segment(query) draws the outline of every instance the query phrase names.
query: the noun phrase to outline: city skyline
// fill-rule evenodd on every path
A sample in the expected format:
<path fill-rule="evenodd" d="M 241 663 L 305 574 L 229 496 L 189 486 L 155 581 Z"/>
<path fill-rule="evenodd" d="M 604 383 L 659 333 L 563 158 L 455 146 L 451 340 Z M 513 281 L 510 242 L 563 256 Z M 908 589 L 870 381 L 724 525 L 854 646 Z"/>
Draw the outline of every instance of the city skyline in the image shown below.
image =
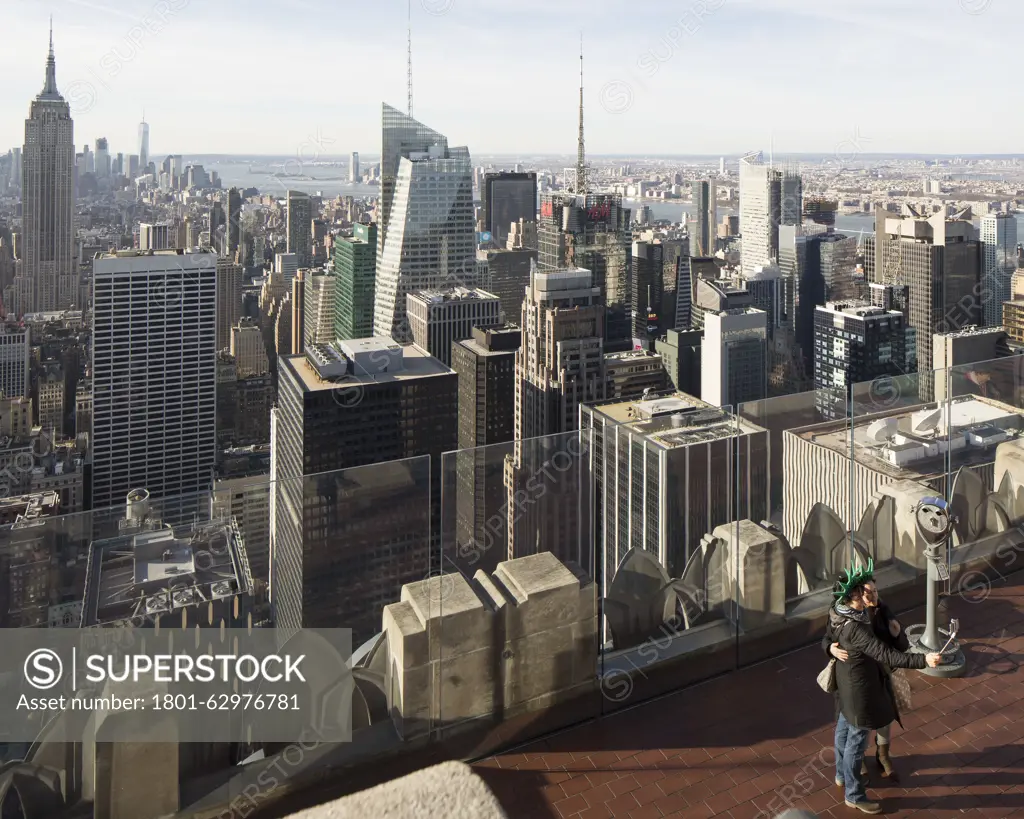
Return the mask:
<path fill-rule="evenodd" d="M 984 84 L 963 77 L 958 65 L 984 65 L 1000 35 L 1024 20 L 1024 10 L 1001 0 L 951 0 L 933 5 L 924 16 L 914 0 L 851 2 L 814 5 L 793 0 L 701 0 L 677 7 L 660 1 L 634 17 L 601 14 L 608 1 L 563 3 L 553 7 L 531 1 L 511 12 L 492 0 L 418 0 L 412 4 L 415 118 L 437 123 L 476 153 L 571 153 L 578 91 L 578 31 L 584 32 L 588 153 L 593 156 L 626 154 L 693 155 L 736 154 L 774 142 L 779 153 L 828 152 L 859 134 L 863 153 L 1012 154 L 1013 111 L 1005 127 L 922 131 L 919 124 L 933 115 L 926 96 L 873 94 L 893 77 L 872 55 L 903 52 L 909 45 L 957 47 L 958 59 L 929 66 L 929 82 L 993 108 L 1012 95 L 1010 73 L 991 72 Z M 143 115 L 152 127 L 154 157 L 169 153 L 290 155 L 314 139 L 319 156 L 377 147 L 377 114 L 381 100 L 404 103 L 406 91 L 406 3 L 392 2 L 374 10 L 373 17 L 352 17 L 340 33 L 348 66 L 382 65 L 374 83 L 349 83 L 328 101 L 309 78 L 311 62 L 277 60 L 278 55 L 311 49 L 320 16 L 338 11 L 317 0 L 309 0 L 287 15 L 268 6 L 242 19 L 198 0 L 157 4 L 127 0 L 116 9 L 75 0 L 53 10 L 55 45 L 62 68 L 60 87 L 71 107 L 80 143 L 106 136 L 115 151 L 132 152 Z M 28 67 L 45 59 L 48 10 L 20 1 L 11 11 L 13 37 L 0 58 L 0 69 L 11 79 L 0 92 L 4 108 L 20 115 L 0 123 L 0 145 L 19 146 L 18 124 L 26 103 L 38 90 Z M 710 116 L 706 127 L 663 103 L 703 93 L 709 79 L 728 93 L 730 111 L 743 111 L 743 128 L 723 128 Z M 215 31 L 229 25 L 234 36 L 215 43 L 226 63 L 238 66 L 230 93 L 205 77 L 205 53 L 214 43 L 186 36 L 188 31 Z M 510 82 L 530 89 L 530 117 L 510 102 L 511 87 L 497 81 L 486 65 L 505 65 Z M 252 111 L 276 111 L 253 129 Z M 539 28 L 565 34 L 553 39 L 532 36 Z M 172 86 L 196 89 L 181 99 L 169 93 Z M 802 107 L 814 111 L 814 118 L 794 116 Z M 153 89 L 168 89 L 155 106 Z M 642 127 L 655 116 L 662 128 Z M 196 122 L 209 123 L 207 138 Z"/>

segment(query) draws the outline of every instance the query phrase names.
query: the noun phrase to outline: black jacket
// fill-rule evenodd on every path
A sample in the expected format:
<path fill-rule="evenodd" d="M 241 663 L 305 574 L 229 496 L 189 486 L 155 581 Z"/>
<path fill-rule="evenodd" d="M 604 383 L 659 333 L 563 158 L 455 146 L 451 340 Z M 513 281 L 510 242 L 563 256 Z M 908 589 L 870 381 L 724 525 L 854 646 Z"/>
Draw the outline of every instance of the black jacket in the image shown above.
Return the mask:
<path fill-rule="evenodd" d="M 873 630 L 877 638 L 882 642 L 900 651 L 909 651 L 909 641 L 902 627 L 898 636 L 893 637 L 889 629 L 891 621 L 897 619 L 886 604 L 881 602 L 875 607 L 871 608 Z"/>
<path fill-rule="evenodd" d="M 825 638 L 822 645 L 827 655 L 831 658 L 830 647 L 834 641 L 849 653 L 848 661 L 836 663 L 836 675 L 838 707 L 849 723 L 859 728 L 880 729 L 899 719 L 890 677 L 890 668 L 922 669 L 926 667 L 925 655 L 905 653 L 889 644 L 895 641 L 905 642 L 906 638 L 902 633 L 897 639 L 888 634 L 884 643 L 875 629 L 888 628 L 889 609 L 873 614 L 870 610 L 854 611 L 846 608 L 838 609 L 834 605 L 829 612 Z"/>

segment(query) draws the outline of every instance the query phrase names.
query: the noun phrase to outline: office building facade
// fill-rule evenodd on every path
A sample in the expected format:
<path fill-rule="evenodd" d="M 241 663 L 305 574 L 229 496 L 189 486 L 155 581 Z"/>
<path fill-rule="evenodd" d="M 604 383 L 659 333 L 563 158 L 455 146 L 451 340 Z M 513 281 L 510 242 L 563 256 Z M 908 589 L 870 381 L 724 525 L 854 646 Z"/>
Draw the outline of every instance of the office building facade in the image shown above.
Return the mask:
<path fill-rule="evenodd" d="M 30 393 L 30 357 L 31 351 L 30 328 L 12 323 L 0 323 L 0 390 L 5 398 L 29 397 Z"/>
<path fill-rule="evenodd" d="M 239 378 L 269 373 L 269 363 L 263 334 L 259 326 L 250 318 L 246 317 L 240 320 L 238 324 L 231 328 L 230 354 L 235 360 L 238 371 Z"/>
<path fill-rule="evenodd" d="M 604 361 L 604 307 L 590 271 L 581 268 L 550 272 L 534 271 L 522 309 L 522 344 L 516 355 L 516 439 L 520 440 L 570 431 L 578 428 L 578 409 L 580 404 L 603 400 L 605 396 L 606 376 Z"/>
<path fill-rule="evenodd" d="M 139 230 L 139 250 L 144 251 L 173 249 L 176 245 L 176 234 L 172 235 L 171 225 L 167 223 L 141 223 Z"/>
<path fill-rule="evenodd" d="M 306 280 L 304 286 L 303 333 L 303 348 L 310 344 L 325 344 L 335 340 L 334 329 L 335 292 L 336 277 L 324 274 L 310 274 Z"/>
<path fill-rule="evenodd" d="M 108 142 L 106 138 L 98 138 L 95 142 L 95 172 L 98 179 L 105 179 L 109 177 L 111 172 L 111 158 L 109 152 Z"/>
<path fill-rule="evenodd" d="M 983 318 L 982 301 L 979 297 L 983 264 L 983 247 L 966 210 L 949 217 L 942 211 L 928 218 L 907 205 L 904 215 L 894 215 L 880 207 L 876 208 L 875 235 L 865 238 L 865 267 L 869 282 L 907 288 L 909 325 L 916 331 L 918 370 L 933 369 L 932 350 L 933 335 L 980 325 Z"/>
<path fill-rule="evenodd" d="M 378 262 L 374 303 L 376 335 L 407 341 L 412 339 L 406 313 L 406 295 L 411 292 L 442 289 L 454 286 L 476 286 L 476 243 L 471 164 L 468 148 L 434 146 L 425 152 L 412 152 L 400 158 L 386 236 Z"/>
<path fill-rule="evenodd" d="M 782 194 L 782 172 L 765 163 L 762 154 L 758 152 L 741 158 L 739 175 L 740 201 L 740 228 L 742 236 L 741 257 L 741 268 L 745 274 L 778 259 L 779 237 L 779 224 Z"/>
<path fill-rule="evenodd" d="M 663 245 L 657 243 L 637 241 L 632 246 L 630 277 L 631 305 L 631 328 L 633 345 L 647 349 L 651 349 L 655 340 L 661 335 L 663 327 L 668 326 L 661 315 L 663 297 L 664 271 Z"/>
<path fill-rule="evenodd" d="M 1017 268 L 1017 251 L 1018 233 L 1016 216 L 1011 213 L 996 213 L 983 216 L 980 225 L 980 237 L 984 250 L 984 264 L 981 291 L 984 324 L 989 327 L 999 327 L 1002 323 L 1002 304 L 1010 299 L 1010 286 L 1011 278 Z"/>
<path fill-rule="evenodd" d="M 638 398 L 646 393 L 665 391 L 669 386 L 669 382 L 661 354 L 645 349 L 639 349 L 623 352 L 605 354 L 605 366 L 607 378 L 606 400 Z"/>
<path fill-rule="evenodd" d="M 781 170 L 780 185 L 781 196 L 779 212 L 779 225 L 801 225 L 803 218 L 803 202 L 802 179 L 797 169 L 788 167 Z"/>
<path fill-rule="evenodd" d="M 698 330 L 681 331 L 677 330 L 668 330 L 665 337 L 657 340 L 655 344 L 655 352 L 660 356 L 669 381 L 675 390 L 696 396 L 701 392 L 701 349 L 704 331 Z"/>
<path fill-rule="evenodd" d="M 471 338 L 452 344 L 452 367 L 458 375 L 459 422 L 458 433 L 458 451 L 446 456 L 444 481 L 450 484 L 454 470 L 455 490 L 455 528 L 456 556 L 463 554 L 465 545 L 483 541 L 484 535 L 504 546 L 507 538 L 504 506 L 507 500 L 504 483 L 504 457 L 510 450 L 515 428 L 515 355 L 521 343 L 522 333 L 515 327 L 475 328 Z M 506 557 L 505 548 L 488 548 L 473 568 L 488 570 Z"/>
<path fill-rule="evenodd" d="M 522 342 L 522 330 L 513 326 L 474 327 L 470 338 L 452 344 L 452 367 L 458 375 L 459 391 L 459 418 L 458 449 L 466 449 L 511 441 L 515 433 L 515 355 Z"/>
<path fill-rule="evenodd" d="M 312 263 L 312 203 L 309 194 L 301 191 L 289 190 L 286 199 L 287 217 L 287 252 L 296 256 L 297 268 L 308 268 Z"/>
<path fill-rule="evenodd" d="M 474 327 L 492 327 L 501 323 L 501 307 L 498 297 L 483 290 L 457 287 L 443 291 L 423 291 L 407 294 L 407 314 L 413 341 L 447 366 L 451 366 L 452 343 L 470 338 Z"/>
<path fill-rule="evenodd" d="M 502 172 L 484 174 L 483 191 L 483 229 L 491 235 L 491 240 L 501 247 L 505 246 L 511 229 L 511 225 L 520 221 L 535 222 L 537 217 L 537 177 L 535 172 Z"/>
<path fill-rule="evenodd" d="M 243 274 L 242 266 L 227 257 L 218 257 L 216 264 L 216 315 L 217 327 L 216 342 L 218 351 L 230 347 L 232 328 L 236 326 L 241 319 Z"/>
<path fill-rule="evenodd" d="M 816 406 L 823 417 L 832 420 L 849 417 L 849 403 L 854 386 L 879 378 L 901 376 L 907 372 L 907 326 L 902 312 L 880 308 L 864 302 L 829 303 L 815 308 L 814 343 L 814 385 Z"/>
<path fill-rule="evenodd" d="M 537 261 L 537 250 L 528 248 L 510 249 L 505 248 L 489 249 L 480 248 L 477 254 L 477 261 L 487 268 L 480 285 L 500 299 L 503 320 L 516 323 L 521 319 L 521 310 L 531 270 Z"/>
<path fill-rule="evenodd" d="M 93 278 L 94 330 L 92 364 L 94 398 L 93 413 L 92 509 L 99 509 L 119 504 L 132 489 L 146 486 L 156 499 L 195 495 L 210 490 L 216 451 L 215 407 L 216 383 L 216 256 L 212 254 L 183 254 L 180 250 L 107 254 L 95 260 Z"/>
<path fill-rule="evenodd" d="M 598 499 L 595 539 L 603 584 L 601 595 L 607 595 L 621 561 L 632 548 L 650 552 L 672 577 L 682 577 L 692 555 L 699 553 L 702 539 L 718 526 L 737 520 L 765 520 L 768 514 L 766 474 L 768 441 L 767 431 L 692 396 L 677 392 L 640 400 L 610 400 L 581 408 L 581 428 L 590 431 L 594 461 L 592 480 Z M 743 477 L 737 480 L 736 469 Z"/>
<path fill-rule="evenodd" d="M 1011 370 L 1009 366 L 991 364 L 994 360 L 1015 356 L 1012 367 L 1015 372 L 1013 382 L 1019 384 L 1022 358 L 1020 348 L 1011 347 L 1009 334 L 1003 326 L 992 327 L 972 327 L 950 333 L 936 334 L 933 339 L 933 352 L 935 367 L 933 374 L 935 401 L 942 401 L 967 394 L 993 394 L 988 385 L 993 368 L 1005 373 Z M 971 367 L 972 363 L 980 366 Z"/>
<path fill-rule="evenodd" d="M 717 218 L 717 186 L 714 180 L 696 180 L 691 185 L 693 209 L 689 238 L 691 256 L 714 256 L 716 242 Z"/>
<path fill-rule="evenodd" d="M 226 209 L 227 223 L 227 238 L 226 255 L 233 256 L 239 248 L 241 233 L 241 210 L 242 204 L 240 191 L 233 186 L 226 194 L 227 205 Z"/>
<path fill-rule="evenodd" d="M 589 270 L 577 268 L 549 272 L 533 271 L 522 310 L 522 344 L 516 355 L 515 445 L 505 461 L 505 471 L 508 559 L 514 559 L 545 549 L 586 566 L 591 561 L 584 556 L 579 505 L 572 502 L 586 465 L 578 458 L 570 458 L 568 469 L 546 477 L 543 494 L 534 487 L 526 496 L 537 499 L 525 508 L 516 502 L 540 467 L 568 446 L 569 433 L 578 429 L 580 404 L 603 400 L 607 386 L 604 349 L 606 311 Z"/>
<path fill-rule="evenodd" d="M 379 631 L 383 607 L 398 598 L 402 585 L 426 577 L 431 565 L 431 524 L 438 522 L 439 504 L 430 498 L 431 466 L 440 478 L 441 453 L 457 448 L 457 375 L 414 344 L 405 348 L 384 337 L 317 346 L 300 355 L 282 358 L 279 369 L 280 398 L 272 425 L 272 533 L 271 596 L 276 624 L 281 628 L 352 627 L 355 646 Z M 372 505 L 387 498 L 388 515 L 373 516 Z M 419 457 L 431 455 L 431 465 Z"/>
<path fill-rule="evenodd" d="M 380 172 L 380 216 L 378 226 L 378 259 L 382 254 L 391 220 L 391 214 L 401 160 L 413 153 L 427 153 L 432 147 L 443 154 L 448 150 L 448 142 L 446 137 L 415 120 L 410 116 L 384 103 L 382 107 L 382 142 Z"/>
<path fill-rule="evenodd" d="M 701 400 L 715 406 L 736 407 L 745 402 L 763 400 L 767 395 L 768 348 L 767 327 L 767 315 L 764 311 L 750 307 L 704 313 L 704 336 L 701 351 Z"/>
<path fill-rule="evenodd" d="M 630 210 L 622 207 L 622 199 L 618 194 L 580 195 L 564 193 L 542 194 L 538 228 L 538 267 L 542 273 L 574 268 L 591 270 L 593 286 L 599 290 L 599 297 L 606 309 L 605 336 L 609 347 L 629 349 L 631 333 L 630 253 L 631 249 Z"/>
<path fill-rule="evenodd" d="M 335 283 L 334 328 L 334 337 L 343 340 L 370 337 L 373 329 L 377 247 L 377 225 L 371 224 L 354 224 L 352 237 L 340 237 L 335 241 L 333 258 Z"/>
<path fill-rule="evenodd" d="M 275 254 L 275 261 L 274 272 L 280 275 L 286 292 L 291 292 L 292 282 L 301 266 L 299 262 L 299 258 L 298 254 L 290 252 Z"/>

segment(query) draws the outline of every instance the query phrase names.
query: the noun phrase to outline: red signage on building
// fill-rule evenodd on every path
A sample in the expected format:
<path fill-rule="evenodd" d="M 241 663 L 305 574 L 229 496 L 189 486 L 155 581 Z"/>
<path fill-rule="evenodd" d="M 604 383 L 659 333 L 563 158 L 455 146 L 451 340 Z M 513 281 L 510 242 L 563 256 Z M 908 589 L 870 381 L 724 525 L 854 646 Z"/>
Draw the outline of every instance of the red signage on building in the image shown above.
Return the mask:
<path fill-rule="evenodd" d="M 610 218 L 610 205 L 606 203 L 589 208 L 587 212 L 588 214 L 588 218 L 592 221 L 596 221 Z"/>
<path fill-rule="evenodd" d="M 548 201 L 542 201 L 541 206 L 540 212 L 542 217 L 553 217 L 553 206 L 552 202 Z"/>

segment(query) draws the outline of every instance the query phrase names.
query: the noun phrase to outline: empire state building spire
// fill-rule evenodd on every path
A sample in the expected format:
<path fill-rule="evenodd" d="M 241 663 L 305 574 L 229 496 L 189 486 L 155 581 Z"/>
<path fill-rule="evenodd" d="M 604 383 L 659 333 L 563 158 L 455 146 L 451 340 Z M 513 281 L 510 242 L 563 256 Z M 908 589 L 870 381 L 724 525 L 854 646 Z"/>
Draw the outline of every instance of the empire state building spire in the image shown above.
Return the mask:
<path fill-rule="evenodd" d="M 53 41 L 52 16 L 50 22 L 49 50 L 46 65 L 45 85 L 42 91 L 39 95 L 40 99 L 61 99 L 56 83 L 55 72 L 55 59 Z"/>

